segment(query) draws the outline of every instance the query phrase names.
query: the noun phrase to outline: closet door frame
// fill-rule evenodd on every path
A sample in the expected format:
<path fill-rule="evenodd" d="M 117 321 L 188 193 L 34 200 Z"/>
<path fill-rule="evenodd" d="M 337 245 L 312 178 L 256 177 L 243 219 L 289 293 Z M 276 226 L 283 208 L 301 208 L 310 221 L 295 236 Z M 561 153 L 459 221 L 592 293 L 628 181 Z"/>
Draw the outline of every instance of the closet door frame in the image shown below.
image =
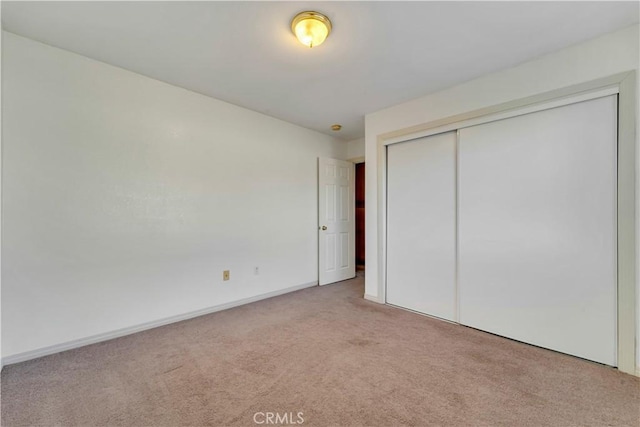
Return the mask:
<path fill-rule="evenodd" d="M 637 335 L 636 310 L 636 246 L 637 238 L 636 225 L 636 71 L 630 71 L 513 101 L 382 134 L 377 135 L 378 223 L 378 301 L 386 304 L 386 290 L 387 230 L 386 226 L 387 196 L 387 146 L 393 144 L 516 116 L 618 93 L 617 224 L 617 354 L 619 370 L 640 377 L 640 366 L 636 366 L 636 339 Z"/>

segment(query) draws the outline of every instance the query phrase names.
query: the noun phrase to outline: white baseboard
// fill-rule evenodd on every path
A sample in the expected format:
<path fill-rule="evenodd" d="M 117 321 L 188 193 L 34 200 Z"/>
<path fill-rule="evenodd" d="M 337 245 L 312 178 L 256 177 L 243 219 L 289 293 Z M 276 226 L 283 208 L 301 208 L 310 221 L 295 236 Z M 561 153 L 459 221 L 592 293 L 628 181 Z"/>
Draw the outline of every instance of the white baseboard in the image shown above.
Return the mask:
<path fill-rule="evenodd" d="M 384 304 L 384 301 L 381 301 L 378 296 L 373 296 L 368 294 L 364 294 L 364 299 L 381 304 Z"/>
<path fill-rule="evenodd" d="M 315 281 L 242 299 L 187 313 L 157 320 L 130 327 L 120 329 L 113 331 L 75 340 L 38 349 L 3 357 L 0 363 L 4 366 L 22 362 L 57 353 L 85 346 L 132 334 L 146 330 L 185 320 L 220 311 L 266 299 L 307 288 L 317 286 L 319 282 Z"/>

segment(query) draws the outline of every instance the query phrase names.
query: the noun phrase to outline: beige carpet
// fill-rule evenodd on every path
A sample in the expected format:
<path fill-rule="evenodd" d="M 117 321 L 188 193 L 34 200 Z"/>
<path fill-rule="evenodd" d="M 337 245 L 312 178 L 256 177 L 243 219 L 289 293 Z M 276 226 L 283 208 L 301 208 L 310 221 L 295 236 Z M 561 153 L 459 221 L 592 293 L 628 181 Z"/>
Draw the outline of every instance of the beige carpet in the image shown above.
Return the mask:
<path fill-rule="evenodd" d="M 339 425 L 494 426 L 640 426 L 640 380 L 611 368 L 364 300 L 362 278 L 320 288 L 313 288 L 102 343 L 6 367 L 2 373 L 2 425 L 128 426 L 229 425 L 255 426 L 254 420 L 265 423 L 266 412 L 293 415 L 292 421 L 317 426 Z"/>

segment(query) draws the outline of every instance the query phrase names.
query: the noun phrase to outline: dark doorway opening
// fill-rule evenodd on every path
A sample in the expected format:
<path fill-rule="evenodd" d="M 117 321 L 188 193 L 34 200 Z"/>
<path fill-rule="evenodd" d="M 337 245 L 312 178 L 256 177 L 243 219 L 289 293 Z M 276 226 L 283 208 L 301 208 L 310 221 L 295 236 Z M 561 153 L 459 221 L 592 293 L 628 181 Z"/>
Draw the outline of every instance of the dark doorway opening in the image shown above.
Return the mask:
<path fill-rule="evenodd" d="M 365 163 L 359 163 L 355 165 L 355 248 L 356 270 L 364 270 L 365 262 Z"/>

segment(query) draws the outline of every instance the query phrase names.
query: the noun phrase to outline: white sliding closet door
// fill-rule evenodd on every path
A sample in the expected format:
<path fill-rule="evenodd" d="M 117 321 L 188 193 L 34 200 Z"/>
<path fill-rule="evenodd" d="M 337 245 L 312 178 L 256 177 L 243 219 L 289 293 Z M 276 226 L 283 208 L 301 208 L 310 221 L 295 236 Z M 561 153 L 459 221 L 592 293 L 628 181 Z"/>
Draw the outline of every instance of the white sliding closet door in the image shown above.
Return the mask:
<path fill-rule="evenodd" d="M 388 146 L 387 159 L 387 303 L 450 320 L 454 320 L 455 310 L 455 156 L 456 136 L 455 131 Z"/>
<path fill-rule="evenodd" d="M 617 96 L 610 96 L 462 129 L 459 141 L 459 273 L 460 323 L 501 335 L 610 365 L 616 366 L 616 206 Z"/>

